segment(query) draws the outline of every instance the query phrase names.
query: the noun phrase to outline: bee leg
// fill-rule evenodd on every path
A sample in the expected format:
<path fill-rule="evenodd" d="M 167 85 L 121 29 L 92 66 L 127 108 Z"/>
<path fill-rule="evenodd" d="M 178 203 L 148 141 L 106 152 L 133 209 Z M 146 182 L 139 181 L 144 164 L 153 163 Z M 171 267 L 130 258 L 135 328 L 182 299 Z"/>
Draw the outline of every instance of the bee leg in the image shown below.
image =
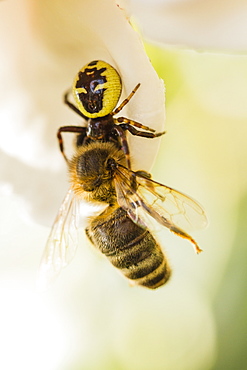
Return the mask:
<path fill-rule="evenodd" d="M 122 110 L 124 106 L 128 103 L 135 93 L 140 86 L 140 83 L 138 83 L 126 99 L 112 112 L 112 116 L 113 115 L 117 114 L 120 110 Z"/>
<path fill-rule="evenodd" d="M 60 150 L 66 162 L 68 162 L 68 160 L 64 152 L 64 148 L 62 134 L 60 133 L 65 132 L 69 132 L 74 133 L 85 134 L 86 136 L 86 127 L 78 126 L 62 126 L 64 127 L 60 127 L 57 132 L 57 137 L 59 144 Z"/>
<path fill-rule="evenodd" d="M 82 114 L 80 110 L 73 104 L 68 100 L 68 96 L 70 91 L 67 91 L 64 95 L 64 103 L 70 107 L 73 111 L 82 117 L 86 120 L 90 119 L 89 118 Z"/>
<path fill-rule="evenodd" d="M 165 131 L 157 133 L 153 132 L 142 131 L 138 130 L 130 124 L 135 121 L 128 121 L 131 123 L 123 123 L 119 125 L 123 130 L 128 130 L 132 135 L 137 136 L 148 138 L 155 138 L 163 135 L 166 133 Z M 148 130 L 151 131 L 151 130 L 152 129 Z"/>
<path fill-rule="evenodd" d="M 129 148 L 125 132 L 120 125 L 115 125 L 115 130 L 117 133 L 120 139 L 122 147 L 122 149 L 124 153 L 126 158 L 127 166 L 130 170 L 131 168 L 130 155 Z"/>
<path fill-rule="evenodd" d="M 149 173 L 143 170 L 142 170 L 135 171 L 135 174 L 139 176 L 144 177 L 148 179 L 151 179 L 152 175 Z"/>
<path fill-rule="evenodd" d="M 174 226 L 169 227 L 170 231 L 181 237 L 190 241 L 194 246 L 196 253 L 198 254 L 202 252 L 202 250 L 198 245 L 196 241 L 188 234 L 182 230 L 178 228 L 173 225 Z"/>

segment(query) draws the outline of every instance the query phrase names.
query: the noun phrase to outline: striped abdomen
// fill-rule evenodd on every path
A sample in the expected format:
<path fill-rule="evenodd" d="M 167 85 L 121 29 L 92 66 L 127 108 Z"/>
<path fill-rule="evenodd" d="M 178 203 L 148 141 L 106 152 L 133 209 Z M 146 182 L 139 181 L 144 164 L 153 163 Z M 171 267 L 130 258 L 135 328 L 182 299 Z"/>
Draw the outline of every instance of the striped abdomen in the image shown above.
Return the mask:
<path fill-rule="evenodd" d="M 122 208 L 118 208 L 112 211 L 109 206 L 101 215 L 93 219 L 90 225 L 86 230 L 87 235 L 91 241 L 110 261 L 114 266 L 121 270 L 122 273 L 135 284 L 144 286 L 151 289 L 154 289 L 164 284 L 170 278 L 170 269 L 163 253 L 160 247 L 150 232 L 146 229 L 144 229 L 136 224 L 128 217 L 126 212 Z"/>

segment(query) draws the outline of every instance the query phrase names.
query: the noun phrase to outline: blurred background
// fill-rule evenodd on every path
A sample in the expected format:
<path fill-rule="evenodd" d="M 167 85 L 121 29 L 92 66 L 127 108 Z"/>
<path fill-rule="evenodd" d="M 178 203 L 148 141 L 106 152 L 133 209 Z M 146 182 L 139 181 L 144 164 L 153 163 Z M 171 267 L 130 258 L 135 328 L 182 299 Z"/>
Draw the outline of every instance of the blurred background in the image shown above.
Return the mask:
<path fill-rule="evenodd" d="M 2 369 L 71 370 L 242 370 L 247 369 L 247 275 L 246 271 L 247 249 L 246 225 L 247 221 L 247 107 L 247 56 L 189 51 L 146 43 L 145 48 L 155 69 L 166 85 L 166 135 L 162 138 L 160 148 L 152 173 L 154 179 L 189 195 L 203 205 L 209 220 L 209 226 L 204 230 L 192 233 L 204 252 L 197 256 L 189 242 L 163 230 L 157 235 L 172 266 L 173 274 L 169 283 L 156 291 L 129 286 L 127 281 L 100 255 L 87 243 L 82 230 L 80 247 L 72 263 L 66 268 L 52 287 L 45 293 L 36 293 L 35 286 L 37 269 L 50 229 L 23 215 L 23 199 L 11 191 L 13 185 L 2 183 L 0 202 L 0 298 L 0 337 L 1 349 L 0 364 Z M 19 165 L 12 161 L 16 181 L 22 177 Z M 32 176 L 36 172 L 30 168 L 30 178 L 25 179 L 27 187 L 32 187 Z M 6 165 L 6 153 L 1 152 L 1 164 Z"/>

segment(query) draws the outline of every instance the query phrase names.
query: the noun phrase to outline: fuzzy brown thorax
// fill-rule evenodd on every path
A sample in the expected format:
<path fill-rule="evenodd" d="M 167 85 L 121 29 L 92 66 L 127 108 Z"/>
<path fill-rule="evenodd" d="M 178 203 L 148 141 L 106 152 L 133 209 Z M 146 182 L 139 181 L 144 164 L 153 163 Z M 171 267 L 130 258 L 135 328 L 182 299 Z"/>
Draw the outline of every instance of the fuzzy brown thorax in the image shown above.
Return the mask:
<path fill-rule="evenodd" d="M 125 154 L 112 143 L 92 142 L 93 143 L 78 148 L 76 153 L 71 160 L 69 164 L 69 175 L 72 188 L 76 195 L 91 200 L 105 202 L 109 204 L 116 202 L 116 195 L 114 181 L 114 172 L 110 164 L 113 160 L 117 164 L 126 165 Z"/>

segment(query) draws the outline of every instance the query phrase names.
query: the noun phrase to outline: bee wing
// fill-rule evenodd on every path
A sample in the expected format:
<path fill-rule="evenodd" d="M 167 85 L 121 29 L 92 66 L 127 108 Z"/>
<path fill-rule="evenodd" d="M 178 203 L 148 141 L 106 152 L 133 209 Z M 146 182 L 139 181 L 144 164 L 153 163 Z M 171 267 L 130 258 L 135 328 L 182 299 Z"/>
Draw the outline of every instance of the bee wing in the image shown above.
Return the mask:
<path fill-rule="evenodd" d="M 115 183 L 118 201 L 119 205 L 127 211 L 130 218 L 141 226 L 147 226 L 145 219 L 145 214 L 148 214 L 161 224 L 180 236 L 190 240 L 195 246 L 198 253 L 200 250 L 196 243 L 184 230 L 191 230 L 205 227 L 207 224 L 207 219 L 203 208 L 193 199 L 171 188 L 154 181 L 149 178 L 119 166 L 116 172 Z"/>
<path fill-rule="evenodd" d="M 129 172 L 126 168 L 121 168 L 121 171 L 117 170 L 115 178 L 115 186 L 117 197 L 118 204 L 125 210 L 126 210 L 129 216 L 133 221 L 141 226 L 141 227 L 146 228 L 148 223 L 145 216 L 145 212 L 142 206 L 142 200 L 138 193 L 132 188 L 129 177 L 131 176 L 131 171 Z"/>
<path fill-rule="evenodd" d="M 74 256 L 78 245 L 78 218 L 79 214 L 78 209 L 78 204 L 73 192 L 70 188 L 62 203 L 47 241 L 47 243 L 42 257 L 38 275 L 38 288 L 41 290 L 45 290 L 52 281 L 66 265 L 68 265 Z"/>
<path fill-rule="evenodd" d="M 207 223 L 206 215 L 201 205 L 190 197 L 176 190 L 151 180 L 152 179 L 146 179 L 142 177 L 138 177 L 137 181 L 138 183 L 138 192 L 142 198 L 146 200 L 146 204 L 153 209 L 164 218 L 176 226 L 190 230 L 200 229 L 206 227 Z"/>

